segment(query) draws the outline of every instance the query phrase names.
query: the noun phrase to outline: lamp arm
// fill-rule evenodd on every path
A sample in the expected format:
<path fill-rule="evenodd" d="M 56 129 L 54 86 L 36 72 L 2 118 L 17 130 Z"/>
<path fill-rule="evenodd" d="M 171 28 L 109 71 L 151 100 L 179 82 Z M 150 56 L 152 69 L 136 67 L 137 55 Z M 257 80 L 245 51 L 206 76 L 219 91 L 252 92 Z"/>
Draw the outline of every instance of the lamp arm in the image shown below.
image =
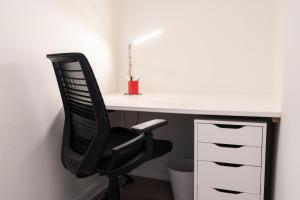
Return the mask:
<path fill-rule="evenodd" d="M 130 44 L 128 45 L 128 49 L 129 63 L 129 67 L 128 72 L 129 80 L 132 80 L 133 79 L 132 74 L 132 64 L 133 66 L 132 61 L 132 44 Z"/>

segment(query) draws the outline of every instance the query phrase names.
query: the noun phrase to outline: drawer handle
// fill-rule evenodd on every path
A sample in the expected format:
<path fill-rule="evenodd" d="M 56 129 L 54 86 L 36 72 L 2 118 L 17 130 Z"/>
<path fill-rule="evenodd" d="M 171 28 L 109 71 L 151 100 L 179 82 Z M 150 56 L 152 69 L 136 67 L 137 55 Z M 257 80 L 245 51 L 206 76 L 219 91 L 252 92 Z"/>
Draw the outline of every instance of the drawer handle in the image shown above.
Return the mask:
<path fill-rule="evenodd" d="M 240 192 L 228 190 L 221 189 L 213 188 L 215 190 L 222 193 L 236 194 L 240 194 L 243 192 Z"/>
<path fill-rule="evenodd" d="M 227 163 L 217 162 L 213 162 L 216 164 L 220 166 L 231 167 L 235 167 L 236 168 L 241 167 L 244 165 L 238 164 Z"/>
<path fill-rule="evenodd" d="M 239 129 L 245 127 L 242 125 L 236 125 L 222 124 L 213 124 L 216 126 L 220 128 L 233 129 Z"/>
<path fill-rule="evenodd" d="M 215 145 L 220 147 L 227 148 L 241 148 L 245 146 L 243 145 L 234 145 L 226 144 L 214 143 Z"/>

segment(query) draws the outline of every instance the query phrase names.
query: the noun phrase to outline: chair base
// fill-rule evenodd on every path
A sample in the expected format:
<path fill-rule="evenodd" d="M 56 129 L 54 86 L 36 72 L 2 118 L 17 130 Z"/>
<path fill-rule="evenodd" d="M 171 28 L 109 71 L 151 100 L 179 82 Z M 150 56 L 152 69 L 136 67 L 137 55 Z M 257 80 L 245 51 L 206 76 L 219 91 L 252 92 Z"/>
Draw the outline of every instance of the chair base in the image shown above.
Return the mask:
<path fill-rule="evenodd" d="M 127 174 L 123 174 L 123 175 L 126 179 L 125 183 L 121 186 L 124 188 L 128 187 L 126 186 L 129 185 L 130 185 L 134 183 L 135 181 L 136 180 Z"/>
<path fill-rule="evenodd" d="M 114 176 L 109 176 L 109 185 L 107 195 L 107 200 L 120 200 L 120 193 L 119 178 L 120 177 L 116 176 L 112 175 Z"/>
<path fill-rule="evenodd" d="M 105 196 L 103 200 L 120 200 L 120 192 L 119 177 L 117 176 L 109 176 L 109 184 L 108 191 L 107 191 Z M 125 174 L 123 175 L 126 179 L 125 183 L 121 186 L 124 188 L 126 188 L 126 186 L 131 184 L 135 182 L 135 179 L 128 175 L 129 174 Z"/>

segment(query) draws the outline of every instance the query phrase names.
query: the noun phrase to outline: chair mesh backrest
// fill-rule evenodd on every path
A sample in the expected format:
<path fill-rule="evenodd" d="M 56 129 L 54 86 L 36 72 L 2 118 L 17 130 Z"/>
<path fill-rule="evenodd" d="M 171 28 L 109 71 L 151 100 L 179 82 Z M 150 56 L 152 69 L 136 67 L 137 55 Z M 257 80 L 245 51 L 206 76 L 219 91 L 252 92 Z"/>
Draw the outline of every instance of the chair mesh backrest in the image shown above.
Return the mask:
<path fill-rule="evenodd" d="M 78 177 L 84 177 L 94 173 L 102 154 L 109 135 L 110 129 L 105 107 L 99 88 L 90 65 L 84 55 L 79 53 L 67 53 L 63 54 L 52 54 L 46 56 L 52 61 L 62 98 L 65 112 L 65 122 L 62 151 L 62 161 L 65 167 Z"/>

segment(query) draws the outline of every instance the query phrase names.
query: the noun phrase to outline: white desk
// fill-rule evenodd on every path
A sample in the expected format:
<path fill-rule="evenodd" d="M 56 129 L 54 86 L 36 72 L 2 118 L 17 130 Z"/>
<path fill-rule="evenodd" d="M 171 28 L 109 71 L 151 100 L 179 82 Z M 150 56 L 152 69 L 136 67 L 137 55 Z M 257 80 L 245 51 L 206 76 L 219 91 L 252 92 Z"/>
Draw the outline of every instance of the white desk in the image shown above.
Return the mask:
<path fill-rule="evenodd" d="M 106 94 L 103 96 L 107 109 L 113 110 L 132 111 L 167 113 L 189 114 L 206 115 L 229 116 L 261 117 L 277 118 L 281 118 L 281 108 L 280 103 L 275 101 L 272 97 L 268 96 L 231 95 L 185 95 L 163 94 L 147 94 L 132 96 L 125 95 L 118 93 Z"/>
<path fill-rule="evenodd" d="M 242 121 L 227 121 L 204 120 L 200 121 L 195 119 L 194 152 L 194 161 L 195 165 L 194 180 L 194 200 L 206 199 L 217 200 L 234 199 L 243 200 L 247 199 L 256 200 L 270 200 L 270 195 L 272 154 L 274 133 L 267 134 L 268 124 L 263 122 L 257 123 Z M 276 102 L 271 96 L 227 95 L 183 95 L 161 94 L 146 94 L 135 96 L 131 96 L 120 94 L 107 94 L 103 96 L 107 109 L 113 110 L 170 113 L 204 115 L 246 117 L 262 117 L 276 119 L 275 121 L 281 117 L 281 109 L 280 102 Z M 230 193 L 235 191 L 239 191 L 238 195 Z M 222 166 L 227 163 L 234 165 L 231 166 Z M 232 125 L 240 127 L 232 129 Z M 223 146 L 217 146 L 215 143 L 222 144 Z M 237 163 L 239 167 L 232 167 Z M 202 174 L 197 171 L 206 171 Z M 218 127 L 220 123 L 224 127 Z M 217 188 L 223 190 L 216 190 L 212 188 Z M 221 167 L 219 162 L 223 162 Z M 223 144 L 230 144 L 226 146 Z"/>

